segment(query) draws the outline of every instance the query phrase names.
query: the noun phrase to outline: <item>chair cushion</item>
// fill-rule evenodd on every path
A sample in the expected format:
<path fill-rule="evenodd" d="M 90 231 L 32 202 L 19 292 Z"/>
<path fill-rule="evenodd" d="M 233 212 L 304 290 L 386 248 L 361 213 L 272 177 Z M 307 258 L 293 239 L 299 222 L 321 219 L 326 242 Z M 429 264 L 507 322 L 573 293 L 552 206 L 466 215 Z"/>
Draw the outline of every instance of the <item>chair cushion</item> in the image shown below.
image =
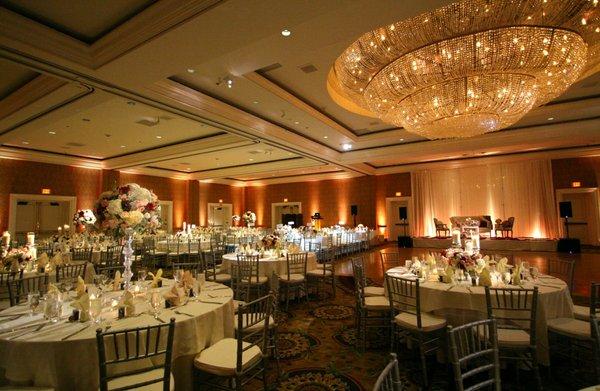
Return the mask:
<path fill-rule="evenodd" d="M 247 328 L 246 329 L 247 323 L 247 317 L 243 315 L 243 326 L 246 331 L 251 332 L 259 330 L 263 328 L 265 323 L 264 321 L 259 323 L 257 323 Z M 273 317 L 269 315 L 269 328 L 275 327 L 275 323 Z M 237 331 L 238 327 L 238 316 L 237 313 L 234 317 L 234 322 L 235 328 Z"/>
<path fill-rule="evenodd" d="M 268 282 L 268 277 L 264 276 L 258 276 L 258 281 L 255 275 L 254 277 L 251 278 L 250 282 L 251 286 L 253 284 L 264 284 Z M 244 278 L 246 279 L 242 279 L 243 284 L 244 283 L 248 283 L 248 279 Z"/>
<path fill-rule="evenodd" d="M 518 329 L 511 329 L 497 328 L 498 342 L 498 347 L 524 347 L 529 346 L 530 342 L 530 336 L 528 332 L 524 330 Z"/>
<path fill-rule="evenodd" d="M 573 312 L 575 318 L 581 320 L 585 321 L 589 321 L 590 317 L 590 308 L 585 306 L 575 305 L 574 306 Z"/>
<path fill-rule="evenodd" d="M 146 372 L 140 373 L 133 375 L 125 376 L 113 379 L 108 382 L 108 390 L 119 388 L 146 381 L 154 379 L 159 378 L 163 375 L 165 369 L 159 368 Z M 161 382 L 151 384 L 131 389 L 134 390 L 143 390 L 158 391 L 163 390 L 163 383 Z M 170 380 L 170 390 L 174 390 L 174 379 L 171 373 Z"/>
<path fill-rule="evenodd" d="M 210 281 L 222 282 L 226 282 L 231 280 L 231 275 L 227 274 L 217 274 L 215 275 L 208 275 L 206 279 Z"/>
<path fill-rule="evenodd" d="M 301 274 L 290 274 L 289 277 L 289 281 L 288 279 L 288 275 L 284 274 L 279 278 L 282 283 L 297 283 L 301 282 L 305 280 L 305 276 Z"/>
<path fill-rule="evenodd" d="M 332 271 L 327 269 L 325 270 L 321 269 L 315 269 L 307 272 L 307 275 L 318 277 L 326 276 L 330 276 L 332 275 Z"/>
<path fill-rule="evenodd" d="M 382 287 L 371 286 L 368 286 L 364 287 L 364 292 L 365 296 L 384 296 L 384 288 Z"/>
<path fill-rule="evenodd" d="M 584 339 L 591 338 L 591 332 L 590 325 L 589 321 L 585 321 L 572 318 L 556 318 L 547 321 L 548 330 L 556 333 L 579 339 Z"/>
<path fill-rule="evenodd" d="M 446 319 L 426 312 L 421 312 L 421 325 L 423 331 L 433 331 L 445 327 L 447 323 Z M 401 312 L 394 317 L 394 322 L 398 325 L 402 327 L 417 330 L 417 318 L 416 314 L 405 312 Z"/>
<path fill-rule="evenodd" d="M 204 350 L 194 358 L 194 366 L 200 370 L 221 376 L 231 376 L 235 374 L 237 357 L 237 340 L 233 338 L 225 338 Z M 246 369 L 260 361 L 262 357 L 262 352 L 258 346 L 254 346 L 242 353 L 242 370 Z M 250 343 L 244 342 L 243 347 L 249 347 Z"/>
<path fill-rule="evenodd" d="M 365 308 L 368 310 L 389 310 L 390 308 L 390 304 L 388 299 L 384 296 L 371 296 L 369 297 L 365 297 Z"/>

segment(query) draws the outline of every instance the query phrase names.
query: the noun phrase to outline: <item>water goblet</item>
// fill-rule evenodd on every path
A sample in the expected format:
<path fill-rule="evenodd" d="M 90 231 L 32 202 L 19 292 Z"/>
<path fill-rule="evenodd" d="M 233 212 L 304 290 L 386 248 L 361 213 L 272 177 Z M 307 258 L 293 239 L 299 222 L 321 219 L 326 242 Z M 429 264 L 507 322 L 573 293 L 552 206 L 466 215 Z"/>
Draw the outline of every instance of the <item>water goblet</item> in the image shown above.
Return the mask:
<path fill-rule="evenodd" d="M 92 297 L 94 298 L 90 298 L 89 305 L 89 314 L 94 323 L 98 323 L 101 321 L 100 316 L 102 309 L 102 302 L 100 298 L 98 297 Z"/>
<path fill-rule="evenodd" d="M 153 310 L 154 318 L 157 319 L 159 315 L 160 311 L 159 311 L 162 304 L 162 297 L 159 290 L 155 290 L 151 291 L 150 304 Z"/>
<path fill-rule="evenodd" d="M 144 268 L 143 268 L 138 271 L 138 281 L 140 281 L 142 282 L 146 280 L 147 276 L 147 270 Z"/>
<path fill-rule="evenodd" d="M 40 303 L 40 293 L 36 291 L 37 292 L 29 292 L 27 297 L 27 301 L 30 309 L 31 311 L 30 316 L 33 316 Z"/>

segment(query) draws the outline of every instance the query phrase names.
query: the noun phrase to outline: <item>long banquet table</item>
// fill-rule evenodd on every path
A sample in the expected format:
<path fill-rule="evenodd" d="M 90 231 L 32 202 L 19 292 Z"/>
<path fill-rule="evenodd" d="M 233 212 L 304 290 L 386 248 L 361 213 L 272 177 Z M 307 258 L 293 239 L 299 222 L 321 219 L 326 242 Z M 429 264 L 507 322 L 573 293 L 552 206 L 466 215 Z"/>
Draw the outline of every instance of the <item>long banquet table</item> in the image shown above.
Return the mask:
<path fill-rule="evenodd" d="M 19 305 L 0 312 L 0 384 L 7 381 L 11 384 L 44 387 L 51 387 L 57 390 L 98 390 L 98 355 L 96 345 L 95 333 L 98 326 L 90 322 L 82 323 L 76 322 L 70 323 L 64 319 L 55 324 L 47 324 L 41 330 L 19 335 L 24 331 L 6 332 L 8 330 L 30 322 L 45 322 L 41 313 L 30 317 L 27 305 Z M 177 390 L 193 390 L 193 359 L 199 352 L 224 338 L 233 336 L 234 332 L 233 291 L 224 285 L 207 282 L 199 297 L 199 301 L 190 301 L 186 304 L 177 308 L 183 314 L 177 314 L 171 309 L 163 309 L 158 317 L 167 322 L 173 316 L 176 321 L 173 350 L 173 374 Z M 150 314 L 116 320 L 116 311 L 104 309 L 102 316 L 107 320 L 99 325 L 105 328 L 110 325 L 110 331 L 159 324 Z M 150 309 L 147 300 L 136 300 L 136 314 Z M 63 316 L 68 316 L 72 310 L 68 302 L 63 305 Z M 119 297 L 122 292 L 110 292 L 105 295 L 108 300 Z M 169 289 L 175 281 L 165 280 L 161 293 Z M 25 314 L 14 320 L 4 321 L 11 314 Z"/>
<path fill-rule="evenodd" d="M 484 286 L 454 285 L 431 280 L 419 283 L 421 310 L 425 312 L 433 312 L 448 319 L 449 324 L 457 325 L 480 319 L 485 319 L 487 315 L 487 309 Z M 563 281 L 557 278 L 549 276 L 540 276 L 537 281 L 524 283 L 522 287 L 530 289 L 537 285 L 538 289 L 538 304 L 536 329 L 538 358 L 541 364 L 549 365 L 549 353 L 547 327 L 547 320 L 556 318 L 573 316 L 573 304 L 567 284 Z M 407 269 L 401 266 L 387 270 L 386 274 L 396 276 L 406 276 Z M 517 288 L 515 285 L 509 288 Z"/>

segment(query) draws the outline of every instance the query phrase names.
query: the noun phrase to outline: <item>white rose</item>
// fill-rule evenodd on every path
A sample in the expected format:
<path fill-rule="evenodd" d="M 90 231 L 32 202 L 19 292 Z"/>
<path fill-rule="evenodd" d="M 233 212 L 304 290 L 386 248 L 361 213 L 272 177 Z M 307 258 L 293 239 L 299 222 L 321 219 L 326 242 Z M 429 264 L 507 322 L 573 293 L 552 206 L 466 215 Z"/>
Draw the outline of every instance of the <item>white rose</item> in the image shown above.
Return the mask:
<path fill-rule="evenodd" d="M 136 210 L 136 211 L 127 212 L 123 212 L 121 216 L 126 223 L 131 227 L 133 227 L 137 225 L 142 221 L 144 217 L 142 213 Z"/>
<path fill-rule="evenodd" d="M 110 214 L 114 215 L 118 215 L 122 213 L 123 211 L 122 206 L 122 202 L 120 199 L 117 199 L 109 201 L 107 208 L 107 210 Z"/>

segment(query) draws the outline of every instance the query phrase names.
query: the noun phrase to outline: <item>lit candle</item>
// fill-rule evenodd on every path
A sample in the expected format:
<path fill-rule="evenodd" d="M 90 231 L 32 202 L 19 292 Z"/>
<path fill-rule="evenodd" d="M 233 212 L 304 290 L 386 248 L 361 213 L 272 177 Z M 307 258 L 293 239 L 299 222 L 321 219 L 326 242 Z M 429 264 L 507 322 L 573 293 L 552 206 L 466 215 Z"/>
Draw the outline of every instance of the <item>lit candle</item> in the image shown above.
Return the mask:
<path fill-rule="evenodd" d="M 31 246 L 35 244 L 35 234 L 32 232 L 28 232 L 27 235 L 27 243 L 30 247 Z"/>
<path fill-rule="evenodd" d="M 184 220 L 183 225 L 183 231 L 186 232 L 187 228 L 187 224 Z"/>
<path fill-rule="evenodd" d="M 69 230 L 70 229 L 69 225 L 65 224 L 63 227 L 63 228 L 65 232 Z"/>
<path fill-rule="evenodd" d="M 59 226 L 58 229 L 58 230 L 59 235 L 62 231 L 62 227 Z"/>
<path fill-rule="evenodd" d="M 471 238 L 473 242 L 473 249 L 478 251 L 479 249 L 480 251 L 480 235 L 477 233 L 473 233 L 475 234 L 472 234 Z"/>

